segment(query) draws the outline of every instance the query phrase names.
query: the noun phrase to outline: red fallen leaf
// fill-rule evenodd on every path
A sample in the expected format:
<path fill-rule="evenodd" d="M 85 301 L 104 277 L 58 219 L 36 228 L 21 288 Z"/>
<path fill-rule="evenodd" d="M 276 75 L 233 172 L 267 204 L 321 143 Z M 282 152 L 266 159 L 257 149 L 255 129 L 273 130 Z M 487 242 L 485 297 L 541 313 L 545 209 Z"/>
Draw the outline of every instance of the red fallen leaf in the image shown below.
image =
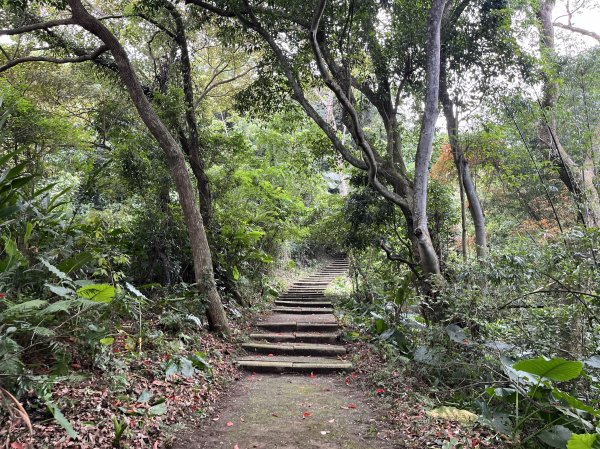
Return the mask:
<path fill-rule="evenodd" d="M 275 355 L 271 353 L 267 355 L 269 356 L 267 357 L 272 357 Z"/>
<path fill-rule="evenodd" d="M 354 373 L 352 373 L 352 377 L 353 379 L 357 379 L 359 377 L 358 374 Z"/>
<path fill-rule="evenodd" d="M 235 424 L 234 423 L 230 421 L 226 423 L 226 424 L 227 427 L 231 427 Z"/>
<path fill-rule="evenodd" d="M 303 413 L 303 418 L 305 418 L 311 416 L 311 413 L 306 411 L 304 412 Z"/>
<path fill-rule="evenodd" d="M 239 446 L 236 444 L 233 449 L 239 449 Z"/>
<path fill-rule="evenodd" d="M 6 294 L 4 293 L 0 293 L 0 299 L 4 299 L 6 296 Z M 14 444 L 22 444 L 20 443 L 11 443 Z"/>
<path fill-rule="evenodd" d="M 378 394 L 382 394 L 386 391 L 383 389 L 377 389 L 376 392 Z"/>
<path fill-rule="evenodd" d="M 24 449 L 24 445 L 22 443 L 12 442 L 10 446 L 11 449 Z M 4 296 L 5 295 L 1 296 L 4 297 Z"/>
<path fill-rule="evenodd" d="M 350 377 L 346 377 L 345 381 L 346 385 L 350 385 Z"/>
<path fill-rule="evenodd" d="M 316 376 L 312 371 L 310 374 L 310 378 L 315 378 Z"/>
<path fill-rule="evenodd" d="M 358 407 L 355 404 L 351 403 L 352 404 L 348 404 L 348 408 L 351 409 L 355 409 Z"/>

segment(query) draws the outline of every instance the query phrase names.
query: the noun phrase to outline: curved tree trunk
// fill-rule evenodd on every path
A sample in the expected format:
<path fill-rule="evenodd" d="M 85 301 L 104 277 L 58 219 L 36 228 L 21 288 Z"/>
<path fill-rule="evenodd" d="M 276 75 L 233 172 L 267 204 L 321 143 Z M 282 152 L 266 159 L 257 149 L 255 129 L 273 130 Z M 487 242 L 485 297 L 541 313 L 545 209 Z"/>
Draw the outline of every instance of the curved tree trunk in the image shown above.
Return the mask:
<path fill-rule="evenodd" d="M 440 81 L 440 99 L 443 107 L 450 147 L 452 152 L 455 165 L 459 174 L 461 183 L 469 203 L 469 210 L 474 224 L 475 232 L 477 259 L 483 259 L 487 257 L 487 236 L 485 222 L 485 218 L 482 207 L 471 176 L 468 162 L 458 140 L 458 123 L 453 110 L 453 103 L 449 95 L 447 88 L 446 71 L 442 62 Z"/>
<path fill-rule="evenodd" d="M 211 329 L 225 333 L 229 332 L 228 322 L 215 284 L 210 251 L 201 215 L 197 205 L 196 196 L 189 178 L 184 155 L 176 141 L 154 110 L 146 96 L 124 49 L 118 40 L 104 25 L 88 12 L 79 0 L 69 0 L 74 22 L 101 40 L 110 50 L 116 62 L 120 76 L 142 120 L 163 149 L 178 193 L 189 235 L 193 257 L 196 282 L 199 288 L 207 297 L 207 315 Z"/>

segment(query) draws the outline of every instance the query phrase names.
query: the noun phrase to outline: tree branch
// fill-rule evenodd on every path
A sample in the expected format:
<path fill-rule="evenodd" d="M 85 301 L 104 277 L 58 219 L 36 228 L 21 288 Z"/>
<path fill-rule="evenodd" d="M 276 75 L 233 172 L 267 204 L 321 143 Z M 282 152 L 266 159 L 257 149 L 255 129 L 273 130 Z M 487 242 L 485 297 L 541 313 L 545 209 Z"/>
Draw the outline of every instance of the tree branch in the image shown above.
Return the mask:
<path fill-rule="evenodd" d="M 354 132 L 356 136 L 357 143 L 361 149 L 365 159 L 370 182 L 377 191 L 385 198 L 393 203 L 403 207 L 409 207 L 407 200 L 394 192 L 390 191 L 386 186 L 381 183 L 377 177 L 377 161 L 374 153 L 363 132 L 358 116 L 358 114 L 352 103 L 342 88 L 327 69 L 327 65 L 318 41 L 318 31 L 320 22 L 324 13 L 327 0 L 320 0 L 318 5 L 314 13 L 310 31 L 310 39 L 311 45 L 317 66 L 326 85 L 333 91 L 340 102 L 351 118 Z"/>
<path fill-rule="evenodd" d="M 55 27 L 65 25 L 69 25 L 74 24 L 73 19 L 70 17 L 66 19 L 60 19 L 26 25 L 18 28 L 10 29 L 0 30 L 0 35 L 17 35 L 22 34 L 33 31 L 40 30 L 46 30 Z"/>
<path fill-rule="evenodd" d="M 417 264 L 406 259 L 397 254 L 394 254 L 392 249 L 387 245 L 385 240 L 382 236 L 380 239 L 380 248 L 384 250 L 388 259 L 392 261 L 400 262 L 406 264 L 414 275 L 415 275 L 417 279 L 421 280 L 422 278 L 420 274 L 417 270 L 418 265 Z"/>
<path fill-rule="evenodd" d="M 79 56 L 74 58 L 57 58 L 41 56 L 31 56 L 14 59 L 9 61 L 4 65 L 0 67 L 0 73 L 1 73 L 21 63 L 34 62 L 48 62 L 57 64 L 76 63 L 91 61 L 97 58 L 102 54 L 108 51 L 107 47 L 103 45 L 93 52 L 94 53 Z"/>
<path fill-rule="evenodd" d="M 581 28 L 571 25 L 561 23 L 557 22 L 553 22 L 553 26 L 567 30 L 573 32 L 590 37 L 594 39 L 600 43 L 600 34 Z"/>

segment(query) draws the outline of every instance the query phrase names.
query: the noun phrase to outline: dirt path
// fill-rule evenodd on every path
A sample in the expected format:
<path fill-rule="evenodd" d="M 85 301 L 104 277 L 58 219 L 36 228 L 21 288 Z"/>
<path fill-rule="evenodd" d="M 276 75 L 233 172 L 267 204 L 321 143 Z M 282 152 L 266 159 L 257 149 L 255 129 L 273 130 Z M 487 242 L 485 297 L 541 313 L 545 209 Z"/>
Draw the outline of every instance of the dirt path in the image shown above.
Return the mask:
<path fill-rule="evenodd" d="M 223 407 L 203 428 L 192 431 L 180 440 L 175 447 L 179 449 L 213 449 L 217 448 L 238 449 L 369 449 L 398 447 L 378 437 L 377 418 L 362 393 L 352 382 L 346 382 L 353 364 L 339 358 L 346 354 L 346 348 L 341 343 L 337 319 L 333 312 L 334 306 L 324 294 L 325 287 L 334 279 L 346 273 L 348 264 L 345 258 L 331 261 L 320 273 L 297 282 L 275 302 L 271 315 L 264 318 L 256 325 L 257 329 L 242 346 L 250 354 L 237 360 L 238 366 L 247 371 L 222 401 Z"/>
<path fill-rule="evenodd" d="M 345 376 L 333 375 L 319 376 L 301 375 L 251 374 L 234 385 L 227 397 L 223 398 L 223 407 L 204 427 L 186 435 L 176 444 L 175 449 L 256 449 L 391 449 L 399 446 L 380 438 L 376 415 L 364 396 L 356 387 L 346 385 Z"/>

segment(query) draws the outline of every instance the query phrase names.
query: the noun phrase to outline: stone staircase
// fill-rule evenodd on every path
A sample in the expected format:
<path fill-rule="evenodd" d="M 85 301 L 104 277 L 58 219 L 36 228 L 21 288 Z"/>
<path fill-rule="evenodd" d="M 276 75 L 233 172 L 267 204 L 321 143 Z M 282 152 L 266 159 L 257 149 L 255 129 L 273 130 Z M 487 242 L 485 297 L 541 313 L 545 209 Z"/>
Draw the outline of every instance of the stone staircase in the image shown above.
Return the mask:
<path fill-rule="evenodd" d="M 345 347 L 339 344 L 339 330 L 337 320 L 333 312 L 333 305 L 323 293 L 325 289 L 336 277 L 345 275 L 348 269 L 348 260 L 341 258 L 334 259 L 318 273 L 295 283 L 282 295 L 276 301 L 271 314 L 256 324 L 257 330 L 249 336 L 250 340 L 242 346 L 250 355 L 240 358 L 237 362 L 239 367 L 253 372 L 305 373 L 324 373 L 351 370 L 352 364 L 337 358 L 347 353 Z"/>

